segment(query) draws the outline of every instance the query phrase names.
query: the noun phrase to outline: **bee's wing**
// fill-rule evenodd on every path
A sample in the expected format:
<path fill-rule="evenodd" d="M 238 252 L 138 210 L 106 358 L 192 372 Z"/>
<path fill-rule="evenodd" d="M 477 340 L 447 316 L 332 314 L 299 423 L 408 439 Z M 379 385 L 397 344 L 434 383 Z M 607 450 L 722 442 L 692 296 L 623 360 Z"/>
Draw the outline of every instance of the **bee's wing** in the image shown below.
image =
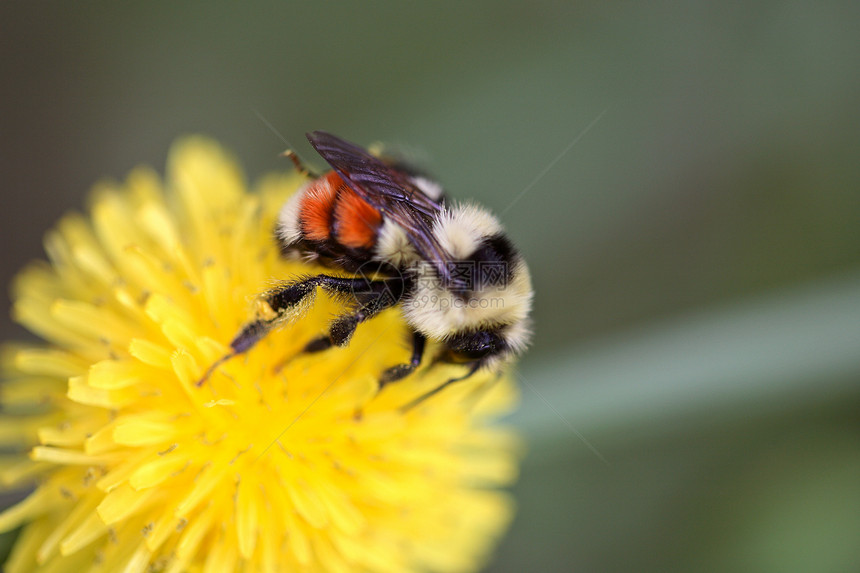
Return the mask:
<path fill-rule="evenodd" d="M 360 147 L 323 131 L 315 131 L 306 135 L 314 148 L 350 187 L 384 216 L 389 218 L 405 231 L 422 258 L 435 264 L 443 279 L 447 278 L 447 264 L 449 257 L 431 232 L 433 221 L 442 208 L 442 204 L 433 200 L 412 183 L 406 173 L 390 166 Z"/>

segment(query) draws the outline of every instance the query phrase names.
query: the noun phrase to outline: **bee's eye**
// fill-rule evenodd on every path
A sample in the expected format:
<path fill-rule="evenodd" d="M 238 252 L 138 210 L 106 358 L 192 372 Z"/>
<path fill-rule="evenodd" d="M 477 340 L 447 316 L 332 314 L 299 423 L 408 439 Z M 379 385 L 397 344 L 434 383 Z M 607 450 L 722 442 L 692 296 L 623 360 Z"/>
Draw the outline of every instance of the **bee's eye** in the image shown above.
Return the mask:
<path fill-rule="evenodd" d="M 513 263 L 516 257 L 516 252 L 510 240 L 502 234 L 485 237 L 480 246 L 463 262 L 468 263 L 464 267 L 471 269 L 469 288 L 477 291 L 491 287 L 503 287 L 511 280 L 513 272 Z"/>
<path fill-rule="evenodd" d="M 483 358 L 487 356 L 501 352 L 504 347 L 504 340 L 497 332 L 491 331 L 479 331 L 475 332 L 458 333 L 447 341 L 447 344 L 450 349 L 464 358 L 475 360 Z"/>

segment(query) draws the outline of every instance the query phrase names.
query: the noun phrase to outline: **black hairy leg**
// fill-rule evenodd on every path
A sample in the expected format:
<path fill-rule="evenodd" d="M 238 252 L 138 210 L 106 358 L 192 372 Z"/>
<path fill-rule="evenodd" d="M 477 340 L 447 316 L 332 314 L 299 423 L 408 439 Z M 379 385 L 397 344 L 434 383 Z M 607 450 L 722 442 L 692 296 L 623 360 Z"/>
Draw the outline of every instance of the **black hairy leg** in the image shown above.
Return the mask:
<path fill-rule="evenodd" d="M 372 280 L 365 278 L 353 278 L 335 277 L 321 274 L 303 280 L 288 282 L 263 294 L 263 300 L 271 309 L 273 316 L 257 319 L 245 325 L 230 343 L 230 351 L 211 365 L 196 385 L 201 386 L 218 367 L 232 358 L 248 351 L 261 340 L 290 312 L 314 294 L 317 286 L 336 296 L 349 296 L 360 304 L 358 311 L 337 318 L 332 325 L 329 338 L 334 344 L 345 345 L 359 323 L 370 318 L 380 311 L 398 302 L 403 290 L 403 281 L 398 278 L 390 278 L 379 280 Z M 331 347 L 318 339 L 307 345 L 306 351 L 318 351 Z"/>
<path fill-rule="evenodd" d="M 448 363 L 461 364 L 467 366 L 468 370 L 464 375 L 450 379 L 437 387 L 413 400 L 401 408 L 402 412 L 408 411 L 452 384 L 469 378 L 494 357 L 507 350 L 507 343 L 497 330 L 488 329 L 486 330 L 459 332 L 449 337 L 446 341 L 446 348 L 433 359 L 431 366 L 440 363 Z"/>
<path fill-rule="evenodd" d="M 244 326 L 240 332 L 234 338 L 230 343 L 231 351 L 226 354 L 217 360 L 209 367 L 201 378 L 197 381 L 196 386 L 202 386 L 205 382 L 218 367 L 234 357 L 247 351 L 252 347 L 268 333 L 271 328 L 271 322 L 257 319 Z"/>
<path fill-rule="evenodd" d="M 355 299 L 365 302 L 352 312 L 338 316 L 331 324 L 328 333 L 313 339 L 296 355 L 321 352 L 327 350 L 333 346 L 346 346 L 360 323 L 364 322 L 374 317 L 382 311 L 393 306 L 399 301 L 403 288 L 402 280 L 398 278 L 389 278 L 376 281 L 369 281 L 364 292 L 356 293 Z M 276 372 L 283 368 L 294 356 L 282 362 L 275 367 Z"/>
<path fill-rule="evenodd" d="M 399 364 L 385 370 L 382 374 L 379 382 L 381 388 L 388 383 L 400 380 L 415 371 L 421 363 L 423 356 L 426 343 L 426 337 L 417 331 L 413 331 L 412 336 L 412 344 L 413 350 L 411 358 L 409 362 L 404 364 Z"/>
<path fill-rule="evenodd" d="M 304 301 L 309 295 L 313 295 L 317 287 L 321 287 L 331 294 L 353 296 L 373 290 L 373 281 L 366 278 L 353 278 L 337 277 L 321 274 L 303 280 L 287 282 L 265 293 L 262 298 L 276 315 L 282 316 Z"/>

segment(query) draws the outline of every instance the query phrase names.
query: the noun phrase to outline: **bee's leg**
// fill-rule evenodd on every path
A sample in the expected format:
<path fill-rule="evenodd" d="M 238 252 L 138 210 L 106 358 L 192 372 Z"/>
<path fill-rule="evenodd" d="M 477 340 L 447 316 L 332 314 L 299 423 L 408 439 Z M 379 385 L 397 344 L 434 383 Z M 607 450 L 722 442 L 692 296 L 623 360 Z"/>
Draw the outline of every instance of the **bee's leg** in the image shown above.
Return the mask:
<path fill-rule="evenodd" d="M 497 370 L 492 378 L 471 391 L 464 401 L 467 408 L 471 408 L 481 400 L 502 378 L 504 371 L 502 370 Z"/>
<path fill-rule="evenodd" d="M 217 367 L 234 357 L 247 351 L 268 334 L 271 328 L 271 321 L 260 320 L 258 319 L 245 325 L 241 331 L 234 338 L 230 343 L 231 351 L 213 363 L 207 370 L 201 378 L 197 381 L 196 386 L 201 386 L 211 375 Z"/>
<path fill-rule="evenodd" d="M 469 371 L 462 376 L 450 379 L 428 392 L 414 399 L 400 408 L 401 412 L 407 412 L 425 400 L 435 395 L 445 388 L 454 383 L 468 379 L 478 371 L 484 363 L 480 360 L 469 363 Z"/>
<path fill-rule="evenodd" d="M 320 177 L 320 175 L 315 173 L 304 165 L 299 157 L 292 149 L 288 149 L 281 154 L 282 156 L 290 159 L 299 173 L 309 178 L 316 179 Z"/>
<path fill-rule="evenodd" d="M 366 304 L 353 314 L 343 315 L 337 318 L 330 327 L 329 333 L 313 339 L 304 347 L 301 353 L 314 353 L 327 350 L 333 346 L 345 346 L 348 342 L 360 322 L 366 321 L 385 308 L 392 305 L 381 308 L 375 309 Z"/>
<path fill-rule="evenodd" d="M 382 283 L 388 283 L 391 279 L 383 281 L 375 281 L 365 278 L 353 278 L 337 277 L 321 274 L 299 281 L 287 282 L 269 291 L 263 295 L 263 299 L 277 316 L 282 316 L 288 313 L 314 293 L 316 288 L 320 287 L 328 292 L 337 296 L 348 296 L 354 298 L 363 293 L 379 291 Z"/>
<path fill-rule="evenodd" d="M 247 352 L 270 332 L 275 323 L 314 293 L 316 287 L 320 286 L 329 292 L 339 294 L 348 294 L 367 291 L 372 281 L 365 278 L 347 278 L 319 275 L 300 281 L 287 282 L 265 293 L 262 298 L 272 311 L 273 317 L 257 319 L 245 325 L 230 343 L 231 350 L 211 365 L 195 385 L 200 386 L 209 378 L 216 368 L 234 357 Z"/>
<path fill-rule="evenodd" d="M 358 324 L 372 318 L 382 311 L 394 306 L 399 302 L 403 287 L 403 281 L 398 277 L 368 282 L 368 290 L 356 296 L 360 303 L 358 309 L 351 313 L 343 315 L 335 319 L 330 326 L 329 337 L 333 345 L 340 346 L 347 346 Z"/>
<path fill-rule="evenodd" d="M 332 347 L 333 343 L 329 334 L 324 334 L 312 340 L 302 349 L 301 353 L 314 353 L 326 350 Z"/>
<path fill-rule="evenodd" d="M 378 280 L 360 279 L 344 279 L 322 275 L 320 286 L 334 294 L 351 294 L 356 300 L 364 302 L 353 312 L 339 316 L 330 325 L 328 333 L 311 340 L 298 354 L 314 353 L 324 351 L 334 346 L 346 346 L 360 323 L 372 318 L 382 311 L 398 303 L 404 288 L 402 279 L 393 277 Z M 274 370 L 279 372 L 295 355 L 276 365 Z"/>
<path fill-rule="evenodd" d="M 399 364 L 385 370 L 380 377 L 380 389 L 386 384 L 402 379 L 412 373 L 421 363 L 426 343 L 426 337 L 417 331 L 413 331 L 412 336 L 413 352 L 409 363 Z"/>
<path fill-rule="evenodd" d="M 315 291 L 316 287 L 320 286 L 330 293 L 339 294 L 350 294 L 368 288 L 369 279 L 361 278 L 349 278 L 337 277 L 321 274 L 299 281 L 286 282 L 267 292 L 263 295 L 263 299 L 276 314 L 283 315 L 302 302 Z"/>

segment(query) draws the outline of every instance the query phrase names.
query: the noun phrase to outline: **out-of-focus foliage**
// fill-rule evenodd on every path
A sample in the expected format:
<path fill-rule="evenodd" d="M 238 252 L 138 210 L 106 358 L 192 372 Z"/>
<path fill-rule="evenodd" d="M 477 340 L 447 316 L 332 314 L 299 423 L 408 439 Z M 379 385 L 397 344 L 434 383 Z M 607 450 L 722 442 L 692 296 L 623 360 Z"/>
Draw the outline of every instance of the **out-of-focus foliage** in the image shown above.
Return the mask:
<path fill-rule="evenodd" d="M 758 2 L 754 3 L 664 2 L 638 4 L 546 2 L 297 5 L 184 3 L 167 5 L 4 4 L 0 21 L 1 102 L 3 283 L 27 260 L 40 256 L 40 236 L 63 212 L 78 205 L 92 181 L 106 173 L 120 176 L 140 161 L 162 166 L 168 143 L 183 132 L 209 132 L 237 151 L 252 175 L 287 164 L 276 155 L 287 146 L 268 124 L 310 161 L 316 161 L 302 133 L 323 128 L 364 144 L 377 139 L 411 147 L 456 197 L 472 197 L 498 212 L 532 264 L 536 290 L 536 345 L 521 365 L 525 410 L 516 418 L 533 437 L 518 493 L 520 513 L 491 571 L 601 571 L 843 571 L 859 561 L 853 542 L 860 530 L 858 390 L 860 381 L 860 337 L 856 328 L 860 258 L 860 81 L 859 7 L 849 2 Z M 4 318 L 3 337 L 25 335 Z"/>

